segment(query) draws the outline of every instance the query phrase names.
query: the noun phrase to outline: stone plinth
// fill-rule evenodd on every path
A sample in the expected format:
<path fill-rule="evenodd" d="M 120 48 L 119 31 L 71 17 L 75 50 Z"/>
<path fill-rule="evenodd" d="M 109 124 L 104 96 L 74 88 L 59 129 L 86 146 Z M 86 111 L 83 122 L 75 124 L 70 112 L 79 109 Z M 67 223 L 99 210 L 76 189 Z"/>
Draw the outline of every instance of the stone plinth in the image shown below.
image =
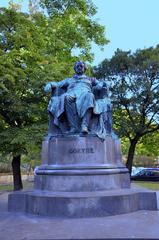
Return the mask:
<path fill-rule="evenodd" d="M 92 136 L 69 136 L 67 137 L 57 137 L 47 138 L 43 141 L 42 154 L 42 165 L 36 168 L 35 173 L 35 179 L 34 190 L 14 192 L 9 195 L 8 206 L 9 211 L 29 213 L 43 216 L 64 217 L 93 217 L 108 216 L 118 214 L 127 213 L 139 210 L 157 210 L 157 199 L 156 192 L 135 190 L 130 189 L 130 180 L 128 171 L 122 162 L 121 156 L 120 143 L 118 139 L 111 136 L 107 136 L 105 141 L 101 141 L 99 138 Z"/>
<path fill-rule="evenodd" d="M 130 181 L 128 171 L 122 163 L 121 155 L 120 146 L 118 139 L 114 139 L 110 136 L 107 136 L 105 141 L 102 141 L 98 138 L 93 136 L 88 137 L 70 136 L 68 137 L 55 137 L 48 139 L 48 138 L 43 142 L 42 153 L 42 165 L 36 169 L 35 184 L 35 189 L 43 190 L 56 191 L 70 191 L 74 192 L 81 191 L 98 191 L 114 189 L 129 188 L 130 186 Z"/>
<path fill-rule="evenodd" d="M 157 210 L 156 193 L 151 191 L 138 190 L 126 189 L 122 189 L 118 190 L 112 190 L 92 192 L 64 192 L 42 191 L 36 190 L 30 191 L 16 192 L 9 195 L 9 211 L 13 211 L 39 215 L 43 216 L 58 217 L 74 218 L 85 217 L 100 217 L 128 213 L 140 210 Z"/>
<path fill-rule="evenodd" d="M 66 137 L 50 137 L 52 138 L 47 137 L 43 142 L 42 147 L 42 165 L 49 165 L 58 166 L 61 168 L 67 166 L 88 166 L 86 165 L 93 166 L 103 165 L 108 168 L 119 167 L 126 167 L 122 163 L 120 145 L 118 138 L 114 139 L 109 134 L 104 141 L 103 141 L 97 137 L 91 136 L 88 137 L 72 136 L 71 135 Z"/>

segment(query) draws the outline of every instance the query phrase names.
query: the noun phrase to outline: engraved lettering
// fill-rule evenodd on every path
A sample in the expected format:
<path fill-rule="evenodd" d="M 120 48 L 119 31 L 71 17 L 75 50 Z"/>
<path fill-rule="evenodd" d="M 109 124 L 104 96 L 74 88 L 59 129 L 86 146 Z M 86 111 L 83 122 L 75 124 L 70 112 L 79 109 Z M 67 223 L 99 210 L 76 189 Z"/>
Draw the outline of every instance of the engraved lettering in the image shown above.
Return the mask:
<path fill-rule="evenodd" d="M 83 147 L 82 152 L 83 153 L 85 153 L 85 149 Z"/>
<path fill-rule="evenodd" d="M 90 148 L 90 153 L 94 153 L 94 149 L 92 148 Z"/>
<path fill-rule="evenodd" d="M 76 154 L 80 153 L 85 154 L 93 154 L 94 153 L 94 149 L 92 148 L 70 148 L 68 151 L 68 153 L 72 154 Z"/>
<path fill-rule="evenodd" d="M 89 150 L 91 149 L 87 148 L 86 149 L 86 153 L 89 153 Z"/>
<path fill-rule="evenodd" d="M 69 153 L 73 153 L 73 149 L 71 149 L 73 148 L 69 149 L 68 153 L 69 151 Z"/>

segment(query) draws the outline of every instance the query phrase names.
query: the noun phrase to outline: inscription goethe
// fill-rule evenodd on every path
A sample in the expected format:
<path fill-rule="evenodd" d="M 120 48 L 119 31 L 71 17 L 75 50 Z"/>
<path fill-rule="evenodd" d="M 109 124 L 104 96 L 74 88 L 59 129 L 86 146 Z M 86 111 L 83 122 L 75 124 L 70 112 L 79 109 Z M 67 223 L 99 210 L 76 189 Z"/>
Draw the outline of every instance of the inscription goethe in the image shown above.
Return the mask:
<path fill-rule="evenodd" d="M 88 153 L 93 154 L 94 153 L 94 149 L 92 148 L 71 148 L 67 151 L 71 154 L 78 154 L 76 153 L 90 154 Z"/>

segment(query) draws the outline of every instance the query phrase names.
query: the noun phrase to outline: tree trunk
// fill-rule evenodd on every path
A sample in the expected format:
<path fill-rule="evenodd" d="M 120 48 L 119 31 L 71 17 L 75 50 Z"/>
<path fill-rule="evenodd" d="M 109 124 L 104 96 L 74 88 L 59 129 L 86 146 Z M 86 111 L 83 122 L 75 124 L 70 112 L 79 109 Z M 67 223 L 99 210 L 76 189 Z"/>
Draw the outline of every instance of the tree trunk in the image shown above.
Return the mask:
<path fill-rule="evenodd" d="M 133 160 L 135 151 L 136 145 L 139 139 L 133 139 L 130 144 L 129 151 L 128 150 L 128 155 L 126 165 L 126 166 L 128 169 L 131 176 L 132 168 Z"/>
<path fill-rule="evenodd" d="M 19 156 L 14 156 L 12 160 L 12 166 L 13 174 L 14 190 L 15 191 L 23 189 L 23 186 L 21 176 L 20 163 L 21 159 L 21 155 L 17 155 Z"/>

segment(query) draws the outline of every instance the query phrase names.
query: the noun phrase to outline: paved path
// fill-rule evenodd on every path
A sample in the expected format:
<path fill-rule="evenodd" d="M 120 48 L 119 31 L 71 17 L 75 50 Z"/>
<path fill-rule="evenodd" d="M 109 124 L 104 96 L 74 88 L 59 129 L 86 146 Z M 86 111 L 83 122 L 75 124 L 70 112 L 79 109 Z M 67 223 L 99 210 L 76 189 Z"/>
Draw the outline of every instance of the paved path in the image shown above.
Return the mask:
<path fill-rule="evenodd" d="M 111 239 L 109 238 L 125 239 L 123 238 L 132 239 L 140 238 L 147 239 L 159 239 L 159 211 L 140 211 L 128 214 L 125 214 L 114 216 L 95 218 L 66 219 L 53 218 L 43 217 L 39 217 L 28 215 L 11 213 L 7 212 L 7 201 L 8 193 L 0 193 L 0 240 L 35 240 L 60 239 Z"/>

